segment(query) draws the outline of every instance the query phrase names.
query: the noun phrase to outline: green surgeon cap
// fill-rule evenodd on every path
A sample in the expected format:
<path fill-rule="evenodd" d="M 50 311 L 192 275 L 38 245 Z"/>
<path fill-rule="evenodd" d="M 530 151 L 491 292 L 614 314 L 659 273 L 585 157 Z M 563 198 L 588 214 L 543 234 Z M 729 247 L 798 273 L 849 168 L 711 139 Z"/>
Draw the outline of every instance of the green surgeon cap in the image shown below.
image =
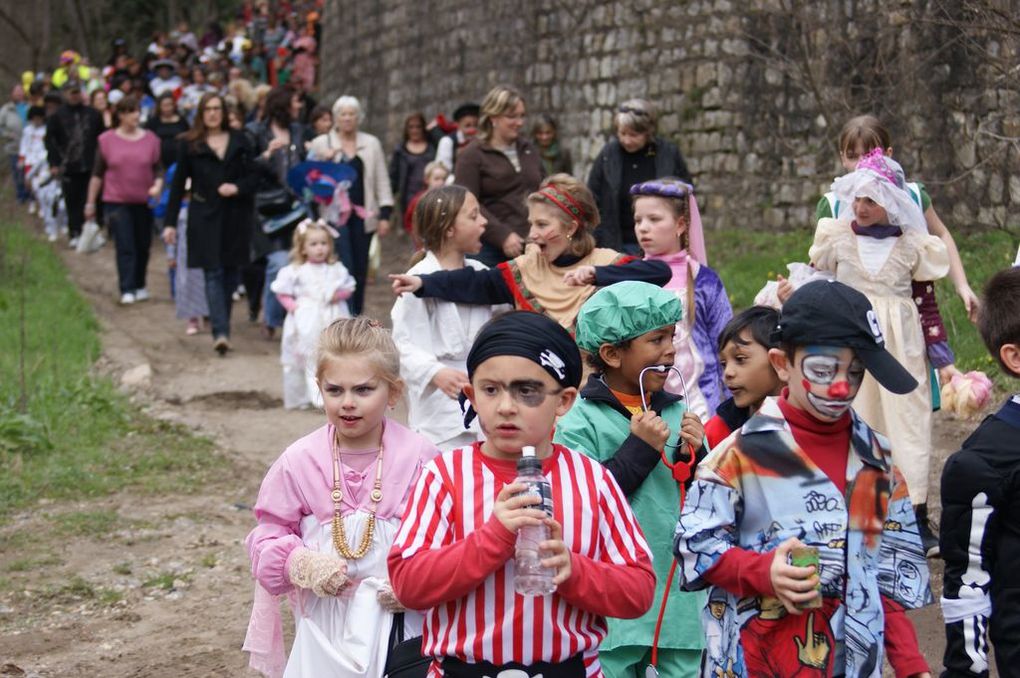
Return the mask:
<path fill-rule="evenodd" d="M 596 353 L 602 344 L 615 344 L 678 322 L 682 319 L 682 304 L 676 294 L 650 283 L 635 281 L 625 281 L 600 289 L 585 302 L 577 317 L 575 338 L 580 348 L 592 353 Z"/>

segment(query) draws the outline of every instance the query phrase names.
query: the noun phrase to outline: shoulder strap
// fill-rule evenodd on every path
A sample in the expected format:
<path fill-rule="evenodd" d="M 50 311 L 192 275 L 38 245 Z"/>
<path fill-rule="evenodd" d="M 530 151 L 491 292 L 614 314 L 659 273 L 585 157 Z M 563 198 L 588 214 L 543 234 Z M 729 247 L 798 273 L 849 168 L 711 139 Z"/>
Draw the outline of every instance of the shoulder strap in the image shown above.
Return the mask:
<path fill-rule="evenodd" d="M 829 205 L 831 216 L 833 218 L 838 218 L 838 211 L 840 204 L 834 193 L 830 191 L 825 193 L 824 197 Z"/>
<path fill-rule="evenodd" d="M 923 210 L 923 205 L 921 197 L 921 190 L 919 184 L 912 182 L 905 185 L 914 202 Z"/>

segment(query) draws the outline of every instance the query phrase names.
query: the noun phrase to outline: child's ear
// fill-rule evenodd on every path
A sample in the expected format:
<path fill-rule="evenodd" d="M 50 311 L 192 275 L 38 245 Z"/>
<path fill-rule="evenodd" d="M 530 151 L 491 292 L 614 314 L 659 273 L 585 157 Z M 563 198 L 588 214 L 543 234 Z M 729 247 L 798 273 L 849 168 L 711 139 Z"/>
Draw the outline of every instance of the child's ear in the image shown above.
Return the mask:
<path fill-rule="evenodd" d="M 557 417 L 562 417 L 570 410 L 576 399 L 578 394 L 578 389 L 573 387 L 567 387 L 559 395 L 559 399 L 556 411 Z"/>
<path fill-rule="evenodd" d="M 893 158 L 893 152 L 894 150 L 892 146 L 889 147 L 885 149 L 884 150 L 884 155 L 889 158 Z"/>
<path fill-rule="evenodd" d="M 1007 367 L 1014 377 L 1020 377 L 1020 345 L 1016 344 L 1004 344 L 1000 347 L 999 356 L 1003 364 Z"/>
<path fill-rule="evenodd" d="M 404 381 L 400 379 L 390 385 L 388 403 L 389 407 L 394 408 L 403 396 L 405 391 L 406 385 Z"/>
<path fill-rule="evenodd" d="M 686 218 L 679 214 L 676 218 L 676 222 L 677 234 L 680 235 L 684 234 L 688 229 L 688 224 Z"/>
<path fill-rule="evenodd" d="M 791 367 L 790 362 L 786 353 L 783 349 L 775 348 L 771 348 L 768 352 L 768 356 L 769 362 L 775 372 L 781 381 L 788 382 L 790 378 L 790 371 Z"/>
<path fill-rule="evenodd" d="M 471 404 L 477 411 L 477 407 L 475 407 L 475 394 L 473 386 L 469 383 L 463 387 L 463 392 L 464 394 Z"/>
<path fill-rule="evenodd" d="M 610 344 L 603 344 L 599 347 L 598 354 L 601 360 L 609 367 L 616 369 L 620 367 L 622 361 L 621 358 L 619 348 Z"/>

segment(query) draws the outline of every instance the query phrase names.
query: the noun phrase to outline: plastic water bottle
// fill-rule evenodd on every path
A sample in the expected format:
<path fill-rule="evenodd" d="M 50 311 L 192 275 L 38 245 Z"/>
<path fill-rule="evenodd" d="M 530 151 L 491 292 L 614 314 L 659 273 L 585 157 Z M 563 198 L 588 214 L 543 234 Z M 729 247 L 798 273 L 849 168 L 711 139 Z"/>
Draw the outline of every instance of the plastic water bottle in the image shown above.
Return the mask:
<path fill-rule="evenodd" d="M 514 586 L 517 593 L 527 596 L 541 596 L 550 594 L 557 588 L 553 581 L 555 570 L 541 565 L 542 555 L 539 550 L 539 544 L 551 537 L 547 524 L 522 526 L 518 532 L 515 551 L 515 575 Z M 542 503 L 531 506 L 545 512 L 550 517 L 554 516 L 550 483 L 543 477 L 541 460 L 535 457 L 535 447 L 525 446 L 522 451 L 522 456 L 517 463 L 518 476 L 514 482 L 528 487 L 523 493 L 539 497 Z"/>

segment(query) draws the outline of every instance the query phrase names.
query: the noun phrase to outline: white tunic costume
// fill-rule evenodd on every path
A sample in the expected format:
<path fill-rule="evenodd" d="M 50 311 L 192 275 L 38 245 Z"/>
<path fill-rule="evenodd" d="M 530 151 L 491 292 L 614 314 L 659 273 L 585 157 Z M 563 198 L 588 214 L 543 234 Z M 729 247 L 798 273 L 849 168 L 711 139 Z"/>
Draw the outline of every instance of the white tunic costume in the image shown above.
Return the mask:
<path fill-rule="evenodd" d="M 434 385 L 432 379 L 440 369 L 446 367 L 466 372 L 466 358 L 475 337 L 483 325 L 494 315 L 511 310 L 510 305 L 471 305 L 454 303 L 435 298 L 419 298 L 407 293 L 398 298 L 391 311 L 393 338 L 400 352 L 401 375 L 408 387 L 409 427 L 432 441 L 444 452 L 472 443 L 481 436 L 477 418 L 466 431 L 459 403 Z M 438 258 L 431 252 L 427 252 L 424 259 L 407 271 L 408 275 L 422 275 L 442 270 Z M 486 270 L 485 264 L 466 258 L 465 265 L 478 270 Z"/>

